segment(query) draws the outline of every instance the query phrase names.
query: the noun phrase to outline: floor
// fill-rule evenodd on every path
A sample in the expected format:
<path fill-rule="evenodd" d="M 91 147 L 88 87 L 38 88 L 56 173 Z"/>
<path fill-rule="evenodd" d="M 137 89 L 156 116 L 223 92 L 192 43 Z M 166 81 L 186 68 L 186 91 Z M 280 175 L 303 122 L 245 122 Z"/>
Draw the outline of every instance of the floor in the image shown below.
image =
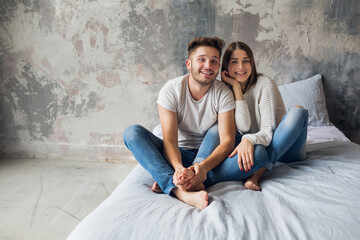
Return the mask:
<path fill-rule="evenodd" d="M 65 239 L 83 218 L 99 205 L 105 199 L 106 199 L 136 165 L 135 162 L 116 163 L 60 160 L 34 159 L 0 159 L 0 239 L 4 240 L 31 239 L 41 240 L 42 239 Z"/>

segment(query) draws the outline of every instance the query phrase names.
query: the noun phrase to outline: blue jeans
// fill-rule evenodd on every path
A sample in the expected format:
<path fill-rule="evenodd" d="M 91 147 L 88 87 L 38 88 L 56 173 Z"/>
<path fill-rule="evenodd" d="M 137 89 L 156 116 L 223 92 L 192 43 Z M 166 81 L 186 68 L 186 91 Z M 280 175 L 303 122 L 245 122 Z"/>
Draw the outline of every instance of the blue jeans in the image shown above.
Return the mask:
<path fill-rule="evenodd" d="M 205 187 L 209 187 L 220 182 L 229 181 L 239 181 L 243 180 L 247 178 L 253 173 L 263 167 L 268 163 L 268 154 L 264 146 L 260 145 L 254 145 L 254 164 L 250 171 L 246 172 L 244 170 L 240 170 L 238 163 L 238 154 L 237 154 L 230 158 L 231 157 L 226 158 L 223 162 L 213 169 L 208 172 L 206 181 L 204 183 Z M 220 142 L 218 131 L 218 126 L 214 124 L 207 132 L 201 144 L 194 162 L 200 162 L 209 156 L 219 144 Z M 236 135 L 236 146 L 241 142 L 242 135 L 238 133 Z"/>
<path fill-rule="evenodd" d="M 141 166 L 148 171 L 166 194 L 170 194 L 175 186 L 172 180 L 174 169 L 166 159 L 163 149 L 163 141 L 148 130 L 139 125 L 132 125 L 125 129 L 123 136 L 125 144 L 132 153 Z M 258 160 L 254 164 L 251 171 L 246 172 L 239 169 L 237 161 L 237 155 L 231 158 L 227 158 L 223 163 L 209 172 L 207 176 L 208 179 L 204 182 L 205 186 L 208 187 L 217 183 L 225 181 L 238 180 L 242 180 L 248 177 L 254 172 L 264 166 L 267 162 L 267 153 L 264 147 L 259 145 L 255 147 L 254 153 Z M 219 138 L 217 124 L 209 129 L 200 147 L 202 150 L 200 156 L 197 149 L 190 150 L 186 150 L 179 148 L 181 155 L 183 167 L 188 167 L 192 165 L 195 158 L 198 162 L 204 155 L 209 156 L 215 148 L 219 145 L 219 141 L 214 141 L 214 137 L 218 139 Z M 241 138 L 236 141 L 240 142 Z"/>
<path fill-rule="evenodd" d="M 267 151 L 269 155 L 269 161 L 272 163 L 279 162 L 288 163 L 303 160 L 306 158 L 306 144 L 308 121 L 308 110 L 301 108 L 296 107 L 292 107 L 284 116 L 282 120 L 273 135 L 272 143 L 267 147 Z"/>
<path fill-rule="evenodd" d="M 173 179 L 174 169 L 166 159 L 164 152 L 163 145 L 163 141 L 148 130 L 143 127 L 139 125 L 132 125 L 125 129 L 123 136 L 124 141 L 126 146 L 132 153 L 141 166 L 149 172 L 162 189 L 165 194 L 170 194 L 172 190 L 175 186 L 172 180 Z M 194 159 L 198 151 L 197 149 L 191 150 L 186 150 L 179 148 L 181 155 L 182 163 L 184 167 L 188 167 L 192 165 Z"/>
<path fill-rule="evenodd" d="M 224 181 L 243 180 L 248 176 L 262 167 L 266 166 L 267 169 L 271 169 L 273 164 L 277 161 L 287 163 L 302 160 L 306 157 L 306 143 L 308 119 L 308 111 L 302 108 L 292 107 L 284 116 L 282 120 L 273 135 L 272 141 L 269 146 L 257 145 L 254 146 L 254 165 L 251 169 L 250 174 L 240 171 L 237 161 L 237 155 L 231 158 L 227 158 L 218 166 L 208 173 L 208 177 L 204 184 L 206 186 L 210 186 L 218 182 Z M 217 126 L 216 125 L 209 129 L 198 151 L 197 156 L 194 162 L 199 162 L 208 157 L 219 144 L 220 143 Z M 241 134 L 237 132 L 236 137 L 236 146 L 241 142 L 242 136 Z"/>

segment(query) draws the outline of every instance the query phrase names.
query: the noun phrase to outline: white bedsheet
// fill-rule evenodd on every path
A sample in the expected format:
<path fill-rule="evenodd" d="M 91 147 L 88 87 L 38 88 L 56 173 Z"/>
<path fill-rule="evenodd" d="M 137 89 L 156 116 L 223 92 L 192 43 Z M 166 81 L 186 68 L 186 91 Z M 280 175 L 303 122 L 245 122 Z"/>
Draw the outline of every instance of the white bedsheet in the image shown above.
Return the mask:
<path fill-rule="evenodd" d="M 245 189 L 240 182 L 226 182 L 215 185 L 208 189 L 210 200 L 209 206 L 203 210 L 199 210 L 164 194 L 155 194 L 150 189 L 153 182 L 151 175 L 138 165 L 130 174 L 102 204 L 81 221 L 68 238 L 69 240 L 78 239 L 84 240 L 115 239 L 251 239 L 358 239 L 360 232 L 360 146 L 351 142 L 327 142 L 308 145 L 308 152 L 306 161 L 280 166 L 265 174 L 261 183 L 263 191 L 257 192 Z"/>

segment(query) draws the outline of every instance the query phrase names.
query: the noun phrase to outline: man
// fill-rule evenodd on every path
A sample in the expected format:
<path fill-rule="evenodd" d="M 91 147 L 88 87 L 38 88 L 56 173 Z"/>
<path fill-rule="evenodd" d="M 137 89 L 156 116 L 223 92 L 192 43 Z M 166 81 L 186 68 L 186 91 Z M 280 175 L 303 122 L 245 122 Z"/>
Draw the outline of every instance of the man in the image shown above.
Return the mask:
<path fill-rule="evenodd" d="M 205 208 L 208 204 L 208 196 L 203 184 L 207 177 L 207 173 L 221 163 L 234 148 L 235 142 L 234 97 L 230 89 L 223 83 L 215 79 L 219 72 L 221 52 L 225 42 L 217 37 L 200 37 L 192 40 L 188 45 L 188 57 L 186 64 L 189 75 L 169 80 L 160 91 L 158 101 L 158 106 L 162 132 L 162 140 L 140 125 L 129 126 L 124 132 L 124 142 L 139 163 L 152 175 L 156 182 L 153 188 L 158 184 L 163 192 L 167 194 L 173 194 L 179 199 L 186 203 L 201 209 Z M 194 160 L 197 156 L 197 152 L 208 129 L 217 123 L 221 144 L 206 158 L 193 165 Z"/>

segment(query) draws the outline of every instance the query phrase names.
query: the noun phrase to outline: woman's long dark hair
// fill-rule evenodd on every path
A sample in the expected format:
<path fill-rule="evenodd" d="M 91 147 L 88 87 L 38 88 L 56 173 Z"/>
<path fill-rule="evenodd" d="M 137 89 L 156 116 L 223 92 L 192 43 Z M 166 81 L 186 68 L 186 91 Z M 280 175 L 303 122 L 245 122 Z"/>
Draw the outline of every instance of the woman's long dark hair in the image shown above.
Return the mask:
<path fill-rule="evenodd" d="M 223 56 L 222 64 L 221 68 L 221 72 L 225 70 L 228 71 L 228 68 L 232 53 L 237 49 L 244 50 L 249 58 L 251 66 L 251 71 L 252 71 L 243 90 L 243 93 L 247 92 L 257 81 L 258 76 L 262 74 L 258 74 L 256 69 L 254 57 L 252 51 L 248 45 L 242 42 L 232 42 L 226 49 Z"/>

